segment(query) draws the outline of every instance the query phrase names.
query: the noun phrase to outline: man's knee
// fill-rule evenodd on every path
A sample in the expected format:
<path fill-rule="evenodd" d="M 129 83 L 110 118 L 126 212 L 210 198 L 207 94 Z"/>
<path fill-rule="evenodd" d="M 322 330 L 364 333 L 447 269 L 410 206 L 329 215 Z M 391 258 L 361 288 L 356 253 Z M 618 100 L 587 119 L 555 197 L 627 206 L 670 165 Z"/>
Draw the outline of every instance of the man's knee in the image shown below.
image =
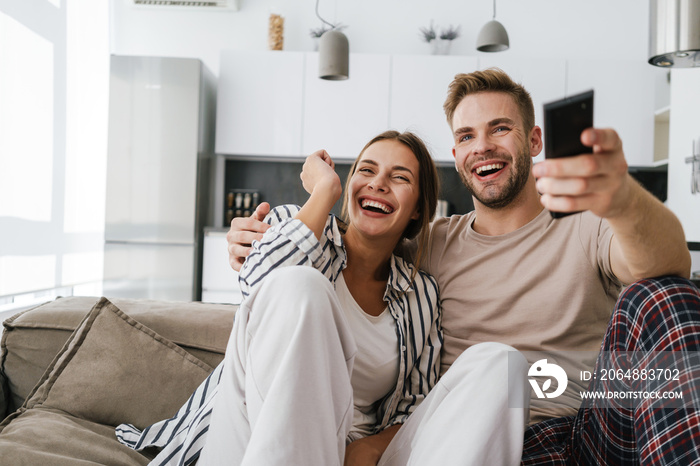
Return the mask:
<path fill-rule="evenodd" d="M 672 350 L 683 347 L 687 349 L 700 347 L 700 291 L 689 280 L 670 276 L 637 281 L 626 288 L 618 300 L 604 344 L 608 350 L 623 348 L 627 351 L 653 351 Z"/>
<path fill-rule="evenodd" d="M 444 377 L 448 377 L 459 379 L 472 376 L 476 373 L 481 372 L 502 376 L 523 378 L 527 376 L 528 364 L 524 356 L 514 348 L 506 344 L 495 342 L 484 342 L 472 346 L 463 352 L 452 365 Z"/>
<path fill-rule="evenodd" d="M 700 314 L 700 291 L 690 280 L 675 276 L 660 277 L 640 280 L 631 284 L 623 290 L 617 303 L 615 311 L 625 313 L 633 320 L 646 319 L 659 313 L 670 314 L 681 312 Z"/>

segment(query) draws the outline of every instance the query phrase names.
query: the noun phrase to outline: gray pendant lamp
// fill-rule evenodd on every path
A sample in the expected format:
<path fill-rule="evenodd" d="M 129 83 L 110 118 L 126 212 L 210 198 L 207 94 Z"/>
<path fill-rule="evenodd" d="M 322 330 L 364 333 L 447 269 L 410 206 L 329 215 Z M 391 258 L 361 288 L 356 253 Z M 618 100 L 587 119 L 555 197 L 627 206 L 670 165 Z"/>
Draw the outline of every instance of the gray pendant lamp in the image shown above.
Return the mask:
<path fill-rule="evenodd" d="M 700 67 L 700 0 L 650 0 L 650 34 L 649 63 L 656 66 L 680 68 L 689 67 Z"/>
<path fill-rule="evenodd" d="M 499 22 L 495 20 L 496 14 L 496 1 L 494 0 L 493 5 L 493 19 L 485 24 L 480 31 L 477 38 L 477 50 L 484 52 L 497 52 L 507 50 L 509 47 L 509 40 L 508 35 L 503 25 Z"/>
<path fill-rule="evenodd" d="M 318 14 L 318 6 L 319 0 L 316 0 L 316 14 L 320 20 L 331 28 L 322 35 L 319 40 L 319 78 L 329 80 L 345 80 L 349 78 L 349 43 L 347 37 L 341 32 L 335 29 L 337 26 L 326 21 Z"/>

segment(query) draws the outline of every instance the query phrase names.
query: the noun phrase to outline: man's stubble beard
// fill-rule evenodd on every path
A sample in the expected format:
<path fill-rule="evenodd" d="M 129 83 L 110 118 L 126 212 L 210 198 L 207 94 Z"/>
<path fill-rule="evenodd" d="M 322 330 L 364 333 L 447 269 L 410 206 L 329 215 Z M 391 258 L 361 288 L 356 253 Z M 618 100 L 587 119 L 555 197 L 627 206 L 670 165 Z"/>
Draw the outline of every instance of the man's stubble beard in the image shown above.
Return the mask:
<path fill-rule="evenodd" d="M 497 193 L 492 196 L 485 196 L 484 194 L 493 188 L 489 185 L 480 193 L 475 190 L 468 176 L 466 176 L 464 167 L 460 167 L 458 171 L 460 178 L 465 186 L 475 199 L 485 206 L 494 209 L 500 209 L 508 206 L 515 200 L 522 191 L 528 180 L 531 167 L 529 154 L 525 150 L 521 150 L 516 159 L 514 166 L 514 170 L 511 170 L 509 177 L 502 189 Z"/>

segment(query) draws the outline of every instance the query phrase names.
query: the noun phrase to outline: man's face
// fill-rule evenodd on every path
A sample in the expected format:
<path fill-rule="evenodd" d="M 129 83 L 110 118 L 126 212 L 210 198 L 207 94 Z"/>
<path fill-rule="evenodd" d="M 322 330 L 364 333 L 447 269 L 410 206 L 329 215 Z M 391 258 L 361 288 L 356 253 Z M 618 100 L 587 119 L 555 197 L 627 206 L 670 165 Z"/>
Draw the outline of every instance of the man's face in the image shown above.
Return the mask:
<path fill-rule="evenodd" d="M 523 189 L 530 175 L 532 159 L 528 137 L 518 108 L 513 98 L 507 94 L 498 92 L 481 92 L 464 98 L 455 109 L 452 124 L 455 145 L 453 149 L 457 169 L 463 182 L 477 201 L 489 208 L 498 209 L 508 206 Z"/>

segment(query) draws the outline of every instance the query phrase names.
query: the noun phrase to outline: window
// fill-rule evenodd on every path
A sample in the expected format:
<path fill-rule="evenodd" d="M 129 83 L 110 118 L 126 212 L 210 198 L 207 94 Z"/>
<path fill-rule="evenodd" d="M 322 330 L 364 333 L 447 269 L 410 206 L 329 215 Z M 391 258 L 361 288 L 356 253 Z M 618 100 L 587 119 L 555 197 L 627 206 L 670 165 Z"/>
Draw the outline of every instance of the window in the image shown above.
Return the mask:
<path fill-rule="evenodd" d="M 14 2 L 12 7 L 0 7 L 0 148 L 0 312 L 47 300 L 57 295 L 101 294 L 104 235 L 104 186 L 107 144 L 107 111 L 109 72 L 108 0 L 47 0 L 43 2 Z"/>

